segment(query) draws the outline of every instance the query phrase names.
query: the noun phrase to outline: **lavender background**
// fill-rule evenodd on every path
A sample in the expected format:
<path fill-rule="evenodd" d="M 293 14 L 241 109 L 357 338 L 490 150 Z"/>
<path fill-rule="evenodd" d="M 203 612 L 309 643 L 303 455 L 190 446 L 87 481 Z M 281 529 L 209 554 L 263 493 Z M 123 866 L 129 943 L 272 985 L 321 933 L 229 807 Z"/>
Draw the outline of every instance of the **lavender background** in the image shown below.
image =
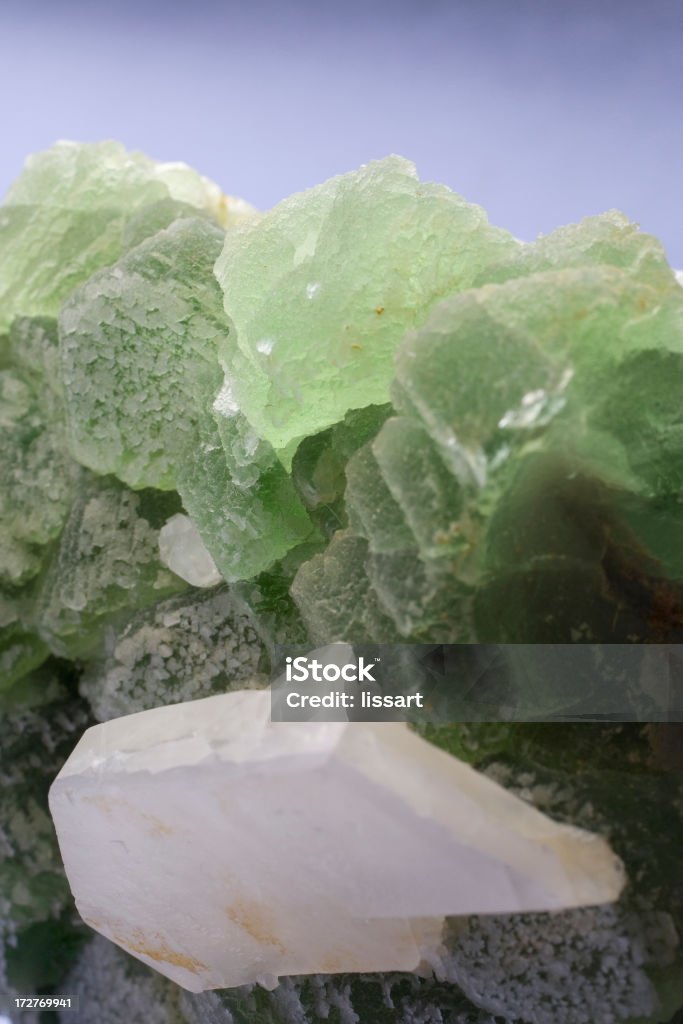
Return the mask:
<path fill-rule="evenodd" d="M 4 0 L 0 6 L 0 194 L 19 173 L 24 157 L 62 137 L 89 140 L 112 137 L 163 160 L 183 159 L 219 182 L 225 190 L 265 208 L 287 195 L 393 151 L 413 159 L 422 178 L 441 181 L 486 208 L 491 219 L 525 240 L 587 214 L 618 207 L 664 241 L 673 264 L 683 268 L 683 117 L 683 6 L 679 0 L 565 0 L 406 0 L 348 3 L 203 0 L 102 3 L 97 0 Z"/>

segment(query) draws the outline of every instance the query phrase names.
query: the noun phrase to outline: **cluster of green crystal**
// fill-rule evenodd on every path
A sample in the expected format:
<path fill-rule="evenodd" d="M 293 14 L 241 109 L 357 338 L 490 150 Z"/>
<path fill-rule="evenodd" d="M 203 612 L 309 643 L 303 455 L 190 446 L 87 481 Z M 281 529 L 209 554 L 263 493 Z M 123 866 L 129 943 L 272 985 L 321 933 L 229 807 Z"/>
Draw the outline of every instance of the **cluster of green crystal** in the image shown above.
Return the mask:
<path fill-rule="evenodd" d="M 22 725 L 16 715 L 64 716 L 60 701 L 73 700 L 99 720 L 267 680 L 270 652 L 277 642 L 675 642 L 683 631 L 683 428 L 679 405 L 683 384 L 683 293 L 659 243 L 614 211 L 525 244 L 490 224 L 481 210 L 440 185 L 420 183 L 410 162 L 391 156 L 290 198 L 262 215 L 182 164 L 158 164 L 115 143 L 60 144 L 30 159 L 0 210 L 0 696 L 2 742 Z M 360 1023 L 433 1020 L 439 1000 L 451 1022 L 546 1021 L 538 1007 L 551 998 L 533 973 L 538 948 L 556 942 L 540 921 L 460 928 L 432 989 L 416 979 L 286 983 L 272 999 L 258 991 L 229 997 L 171 1003 L 191 1021 L 217 1020 L 312 1021 L 332 1016 Z M 616 960 L 618 984 L 586 990 L 596 1024 L 655 1012 L 648 974 L 657 958 L 643 936 L 661 932 L 662 970 L 682 965 L 674 930 L 683 926 L 683 910 L 667 868 L 658 898 L 595 917 L 569 920 L 565 977 L 600 976 L 595 963 Z M 29 928 L 59 927 L 67 902 L 42 795 L 32 814 L 59 897 L 33 895 L 32 856 L 13 840 L 9 859 L 24 879 L 2 889 L 3 930 L 13 941 Z M 178 514 L 189 517 L 221 580 L 201 590 L 177 576 L 159 553 L 162 530 Z M 549 1021 L 573 1024 L 570 990 L 556 979 Z M 465 726 L 429 736 L 463 755 Z M 562 785 L 534 795 L 550 813 L 561 814 Z M 511 967 L 490 975 L 486 964 L 499 953 Z M 492 725 L 478 740 L 487 750 L 500 736 Z M 679 823 L 675 792 L 666 789 L 668 814 Z M 636 799 L 620 809 L 627 822 L 640 812 Z M 667 905 L 675 923 L 668 932 L 659 916 Z M 601 936 L 597 946 L 580 937 L 591 927 Z M 608 816 L 586 827 L 611 828 Z M 580 820 L 579 801 L 566 818 Z"/>

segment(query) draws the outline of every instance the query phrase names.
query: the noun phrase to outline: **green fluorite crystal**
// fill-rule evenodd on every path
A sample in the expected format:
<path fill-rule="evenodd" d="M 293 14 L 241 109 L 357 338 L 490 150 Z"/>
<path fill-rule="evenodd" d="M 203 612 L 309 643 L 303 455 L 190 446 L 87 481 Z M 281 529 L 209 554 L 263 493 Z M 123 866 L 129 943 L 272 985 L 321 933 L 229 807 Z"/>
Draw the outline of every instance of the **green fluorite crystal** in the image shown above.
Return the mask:
<path fill-rule="evenodd" d="M 4 436 L 0 450 L 0 515 L 3 525 L 0 541 L 0 583 L 19 584 L 37 574 L 44 556 L 44 546 L 58 535 L 67 512 L 73 488 L 74 473 L 65 450 L 63 429 L 60 423 L 49 420 L 43 386 L 34 387 L 32 381 L 16 369 L 0 370 L 0 425 Z"/>
<path fill-rule="evenodd" d="M 198 411 L 211 403 L 221 381 L 216 352 L 219 338 L 227 331 L 220 290 L 211 272 L 222 245 L 224 232 L 206 220 L 182 218 L 142 242 L 111 267 L 92 276 L 85 285 L 73 292 L 60 314 L 60 351 L 68 408 L 70 447 L 75 459 L 97 471 L 115 473 L 130 486 L 174 489 L 177 460 L 198 444 Z"/>
<path fill-rule="evenodd" d="M 48 648 L 31 626 L 29 609 L 31 605 L 31 598 L 22 593 L 9 595 L 0 592 L 0 710 L 6 705 L 12 706 L 14 696 L 22 691 L 16 689 L 15 685 L 18 681 L 22 681 L 31 670 L 38 667 L 48 656 Z"/>
<path fill-rule="evenodd" d="M 405 330 L 423 321 L 431 307 L 442 297 L 468 288 L 488 264 L 510 255 L 517 245 L 510 235 L 489 225 L 482 210 L 466 202 L 444 186 L 420 183 L 412 163 L 392 156 L 283 201 L 269 213 L 229 232 L 215 272 L 225 291 L 225 308 L 235 329 L 224 350 L 225 369 L 239 406 L 260 435 L 271 443 L 287 466 L 300 440 L 340 420 L 348 410 L 387 401 L 392 373 L 392 356 Z"/>
<path fill-rule="evenodd" d="M 0 331 L 7 327 L 15 315 L 54 315 L 71 291 L 102 267 L 112 264 L 121 254 L 126 226 L 141 215 L 142 208 L 170 199 L 186 204 L 226 222 L 232 216 L 239 221 L 245 208 L 238 200 L 233 209 L 216 185 L 183 164 L 158 164 L 141 154 L 129 154 L 120 143 L 111 142 L 89 145 L 61 142 L 48 151 L 29 158 L 23 174 L 10 190 L 0 216 Z"/>
<path fill-rule="evenodd" d="M 66 524 L 40 585 L 34 614 L 37 629 L 55 654 L 79 657 L 96 649 L 108 623 L 186 587 L 182 581 L 162 565 L 159 556 L 159 528 L 178 509 L 176 496 L 151 491 L 133 492 L 112 478 L 99 478 L 84 474 Z"/>
<path fill-rule="evenodd" d="M 680 491 L 677 396 L 683 347 L 683 293 L 670 271 L 645 260 L 647 283 L 610 266 L 543 271 L 497 285 L 486 285 L 441 302 L 421 328 L 407 332 L 397 351 L 392 393 L 398 416 L 386 420 L 369 447 L 349 461 L 347 500 L 354 532 L 368 541 L 365 569 L 373 594 L 404 636 L 451 640 L 502 640 L 645 639 L 656 596 L 655 580 L 665 584 L 671 568 L 680 580 L 679 546 L 672 538 L 683 524 L 680 502 L 666 506 L 669 545 L 652 537 L 663 518 L 662 502 Z M 293 590 L 317 636 L 315 599 L 308 593 L 313 577 L 303 565 Z M 643 578 L 642 608 L 634 614 L 624 599 L 627 580 L 635 572 Z M 398 585 L 411 551 L 424 576 L 408 571 L 409 585 Z M 357 608 L 337 639 L 357 639 Z M 662 625 L 661 640 L 675 635 L 676 619 Z M 358 571 L 348 566 L 347 585 L 358 587 Z"/>
<path fill-rule="evenodd" d="M 275 644 L 349 642 L 675 642 L 683 637 L 683 293 L 659 243 L 614 211 L 524 244 L 487 222 L 484 213 L 443 186 L 419 182 L 412 164 L 396 156 L 369 164 L 258 213 L 182 164 L 158 164 L 115 143 L 62 143 L 30 159 L 0 213 L 0 768 L 7 795 L 0 813 L 0 932 L 15 983 L 50 986 L 64 968 L 43 951 L 79 943 L 44 804 L 46 785 L 91 710 L 98 720 L 247 685 L 265 685 Z M 607 835 L 628 866 L 632 883 L 617 907 L 560 916 L 456 920 L 434 979 L 413 976 L 286 979 L 275 989 L 182 995 L 101 943 L 88 946 L 67 981 L 113 1022 L 138 1014 L 162 1024 L 315 1024 L 324 1019 L 361 1023 L 572 1024 L 664 1020 L 681 1002 L 680 791 L 674 736 L 631 727 L 423 726 L 429 740 L 475 763 L 548 813 Z M 160 558 L 159 534 L 180 513 L 207 572 L 173 573 Z"/>
<path fill-rule="evenodd" d="M 178 488 L 187 511 L 195 523 L 219 570 L 227 581 L 248 579 L 267 569 L 293 548 L 311 538 L 315 532 L 314 525 L 308 516 L 288 474 L 271 454 L 253 465 L 249 484 L 239 482 L 240 478 L 233 470 L 225 445 L 233 441 L 238 427 L 230 421 L 227 427 L 230 433 L 221 432 L 216 416 L 208 409 L 199 425 L 196 447 L 176 466 Z"/>

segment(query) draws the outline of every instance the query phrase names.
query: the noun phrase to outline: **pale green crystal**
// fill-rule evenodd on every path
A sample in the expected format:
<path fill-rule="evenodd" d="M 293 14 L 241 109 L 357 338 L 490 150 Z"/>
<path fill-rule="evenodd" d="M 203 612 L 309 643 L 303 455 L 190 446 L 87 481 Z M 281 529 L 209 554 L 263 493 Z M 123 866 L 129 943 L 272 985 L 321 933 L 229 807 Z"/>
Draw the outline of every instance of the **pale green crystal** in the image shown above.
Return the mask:
<path fill-rule="evenodd" d="M 60 314 L 60 352 L 66 393 L 72 453 L 76 459 L 98 472 L 111 472 L 133 487 L 177 488 L 219 570 L 228 580 L 252 577 L 311 535 L 313 528 L 287 476 L 268 445 L 258 445 L 242 415 L 227 407 L 220 393 L 222 380 L 216 348 L 229 330 L 212 267 L 222 246 L 222 232 L 208 221 L 185 218 L 145 240 L 112 267 L 98 273 L 72 295 Z"/>
<path fill-rule="evenodd" d="M 134 488 L 150 486 L 166 489 L 175 488 L 175 467 L 181 455 L 197 446 L 197 422 L 202 408 L 210 405 L 222 379 L 216 355 L 218 339 L 228 331 L 219 290 L 211 269 L 222 245 L 222 230 L 205 220 L 181 219 L 141 243 L 112 267 L 97 273 L 67 301 L 60 316 L 60 352 L 67 400 L 70 444 L 74 458 L 98 472 L 113 473 Z"/>
<path fill-rule="evenodd" d="M 63 419 L 63 391 L 60 367 L 57 322 L 55 318 L 45 317 L 18 317 L 11 324 L 9 334 L 9 351 L 11 360 L 20 371 L 34 378 L 41 392 L 41 399 L 52 418 Z"/>
<path fill-rule="evenodd" d="M 388 157 L 285 200 L 268 213 L 229 232 L 215 271 L 225 293 L 225 308 L 235 329 L 224 350 L 225 371 L 237 403 L 259 436 L 270 442 L 288 466 L 299 440 L 340 420 L 348 410 L 388 401 L 393 352 L 407 328 L 423 322 L 435 301 L 469 287 L 486 265 L 511 253 L 517 245 L 509 234 L 489 226 L 484 213 L 443 186 L 418 182 L 414 166 L 400 157 Z"/>
<path fill-rule="evenodd" d="M 59 544 L 42 582 L 36 610 L 36 625 L 41 635 L 55 653 L 75 657 L 90 653 L 101 644 L 104 627 L 116 617 L 126 617 L 136 608 L 142 608 L 185 588 L 186 584 L 161 564 L 158 549 L 159 530 L 165 520 L 178 509 L 176 496 L 144 491 L 136 494 L 112 478 L 96 478 L 85 475 L 61 536 Z"/>
<path fill-rule="evenodd" d="M 222 245 L 222 232 L 206 220 L 184 218 L 140 243 L 113 266 L 95 275 L 66 302 L 60 317 L 60 349 L 68 406 L 71 447 L 74 457 L 98 472 L 113 472 L 132 487 L 178 488 L 212 556 L 226 579 L 249 578 L 267 567 L 314 531 L 289 479 L 268 445 L 258 445 L 242 415 L 227 407 L 220 393 L 222 379 L 217 356 L 218 342 L 229 333 L 220 290 L 211 270 Z"/>
<path fill-rule="evenodd" d="M 620 211 L 613 210 L 603 214 L 582 219 L 579 223 L 560 227 L 546 236 L 541 235 L 534 243 L 521 246 L 508 257 L 495 266 L 487 268 L 486 273 L 477 283 L 501 282 L 541 271 L 574 268 L 585 266 L 614 266 L 632 276 L 640 282 L 658 288 L 671 287 L 674 273 L 667 260 L 664 248 L 657 238 L 642 231 Z"/>
<path fill-rule="evenodd" d="M 166 198 L 144 206 L 126 223 L 122 239 L 122 251 L 126 252 L 135 248 L 147 239 L 168 228 L 177 220 L 186 219 L 194 219 L 203 214 L 206 216 L 207 222 L 216 225 L 216 221 L 208 216 L 208 211 L 201 211 L 187 203 L 170 198 Z"/>
<path fill-rule="evenodd" d="M 661 521 L 661 501 L 652 504 L 651 495 L 679 492 L 683 479 L 678 453 L 677 372 L 683 353 L 683 293 L 669 273 L 645 260 L 647 283 L 610 266 L 540 272 L 499 285 L 487 285 L 440 302 L 422 327 L 407 333 L 397 352 L 393 398 L 400 415 L 384 422 L 372 444 L 348 462 L 346 500 L 353 532 L 368 541 L 367 555 L 352 565 L 339 562 L 331 592 L 364 594 L 368 613 L 378 604 L 404 638 L 457 641 L 544 639 L 548 642 L 605 636 L 616 623 L 622 638 L 641 636 L 648 613 L 627 613 L 621 591 L 630 572 L 644 574 L 643 594 L 653 593 L 664 570 L 640 547 L 644 538 L 673 569 L 676 549 L 654 539 Z M 320 586 L 313 564 L 301 567 L 292 591 L 316 637 L 327 618 L 317 609 Z M 366 639 L 362 610 L 356 609 L 344 621 L 343 639 Z M 683 526 L 680 505 L 669 505 L 670 541 Z M 606 544 L 621 553 L 618 561 L 599 566 Z M 637 380 L 643 401 L 626 401 Z M 326 590 L 326 606 L 335 604 Z"/>
<path fill-rule="evenodd" d="M 216 420 L 209 412 L 201 421 L 197 444 L 176 467 L 177 485 L 187 512 L 193 520 L 217 567 L 227 581 L 247 579 L 267 569 L 294 547 L 315 536 L 315 528 L 294 489 L 291 479 L 279 462 L 274 461 L 264 469 L 257 467 L 258 475 L 249 486 L 240 486 L 233 478 Z"/>
<path fill-rule="evenodd" d="M 296 488 L 314 520 L 329 537 L 335 530 L 346 527 L 348 518 L 344 500 L 346 485 L 345 469 L 350 457 L 372 438 L 391 411 L 389 404 L 380 406 L 370 406 L 360 410 L 352 410 L 336 425 L 303 441 L 297 450 L 292 466 L 292 475 Z"/>
<path fill-rule="evenodd" d="M 0 430 L 3 436 L 0 451 L 0 516 L 3 526 L 0 542 L 0 583 L 20 584 L 37 574 L 44 557 L 44 546 L 58 535 L 67 513 L 73 490 L 75 468 L 65 452 L 63 431 L 59 423 L 49 422 L 50 397 L 29 378 L 13 369 L 0 371 Z"/>
<path fill-rule="evenodd" d="M 471 639 L 464 608 L 470 592 L 466 585 L 458 585 L 451 564 L 442 565 L 443 556 L 463 546 L 463 538 L 449 536 L 443 532 L 443 520 L 437 521 L 442 530 L 440 534 L 433 524 L 443 503 L 434 474 L 434 468 L 453 497 L 452 513 L 461 503 L 457 484 L 434 459 L 433 448 L 407 420 L 394 417 L 385 422 L 374 442 L 361 449 L 348 463 L 346 500 L 353 532 L 367 539 L 368 547 L 365 570 L 372 593 L 382 609 L 393 621 L 399 635 L 432 640 L 464 642 Z M 416 492 L 411 455 L 419 458 L 425 486 L 424 491 Z M 404 449 L 405 435 L 412 428 L 415 450 Z M 376 454 L 383 443 L 382 458 L 389 471 L 381 469 Z M 426 552 L 419 549 L 425 531 L 429 542 Z M 344 635 L 347 639 L 355 638 L 351 621 Z M 392 482 L 401 506 L 389 489 L 387 480 Z M 396 588 L 395 580 L 401 578 L 403 585 Z M 437 548 L 437 557 L 433 557 L 433 546 Z"/>
<path fill-rule="evenodd" d="M 367 538 L 370 550 L 377 553 L 390 552 L 414 547 L 414 536 L 405 521 L 403 513 L 393 497 L 379 469 L 372 445 L 368 443 L 350 459 L 346 469 L 347 482 L 346 501 L 351 526 L 355 532 Z"/>
<path fill-rule="evenodd" d="M 182 163 L 160 164 L 139 153 L 128 153 L 119 142 L 88 144 L 61 142 L 48 151 L 30 157 L 21 176 L 11 188 L 0 213 L 0 333 L 16 315 L 55 315 L 68 294 L 100 268 L 111 264 L 121 255 L 124 225 L 145 206 L 170 198 L 204 211 L 225 224 L 231 217 L 231 204 L 215 185 Z M 238 200 L 234 208 L 239 221 L 245 205 Z"/>
<path fill-rule="evenodd" d="M 628 354 L 665 344 L 674 349 L 682 344 L 668 322 L 666 302 L 673 302 L 683 309 L 681 299 L 637 283 L 617 270 L 604 267 L 541 273 L 500 285 L 489 285 L 441 303 L 422 331 L 408 333 L 397 355 L 394 400 L 399 410 L 416 415 L 436 444 L 445 462 L 462 482 L 482 487 L 490 473 L 491 462 L 500 462 L 505 448 L 523 446 L 534 433 L 544 433 L 558 415 L 573 428 L 569 402 L 599 398 L 606 381 Z M 647 321 L 647 331 L 638 332 L 639 321 Z"/>
<path fill-rule="evenodd" d="M 463 526 L 460 522 L 463 502 L 462 488 L 457 480 L 450 474 L 439 453 L 435 451 L 425 430 L 407 417 L 392 417 L 385 423 L 371 447 L 379 471 L 400 510 L 401 515 L 423 557 L 439 559 L 461 549 L 468 543 L 462 534 Z M 420 465 L 420 490 L 414 487 L 415 461 Z M 360 487 L 354 487 L 354 493 L 358 494 Z M 352 473 L 350 464 L 346 472 Z"/>
<path fill-rule="evenodd" d="M 394 625 L 381 608 L 366 576 L 367 544 L 364 538 L 356 536 L 347 531 L 340 531 L 335 534 L 326 551 L 303 564 L 293 582 L 291 592 L 298 605 L 312 640 L 317 643 L 329 643 L 343 640 L 391 642 L 399 638 Z"/>
<path fill-rule="evenodd" d="M 11 707 L 17 694 L 16 684 L 43 662 L 49 653 L 47 646 L 38 636 L 31 624 L 32 592 L 28 590 L 2 593 L 0 590 L 0 710 L 5 706 Z"/>

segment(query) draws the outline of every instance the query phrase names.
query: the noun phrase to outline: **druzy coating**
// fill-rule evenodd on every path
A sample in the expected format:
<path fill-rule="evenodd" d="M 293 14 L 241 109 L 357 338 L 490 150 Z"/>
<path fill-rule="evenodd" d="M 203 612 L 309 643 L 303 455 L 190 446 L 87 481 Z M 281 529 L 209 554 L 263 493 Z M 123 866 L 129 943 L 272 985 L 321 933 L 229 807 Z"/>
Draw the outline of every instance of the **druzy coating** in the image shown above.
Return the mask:
<path fill-rule="evenodd" d="M 221 380 L 217 359 L 218 338 L 227 332 L 220 291 L 211 270 L 221 248 L 224 232 L 207 220 L 181 218 L 136 246 L 111 267 L 96 273 L 66 301 L 60 316 L 60 353 L 66 394 L 71 452 L 75 459 L 97 471 L 115 473 L 130 486 L 175 489 L 175 465 L 187 450 L 198 445 L 198 410 L 210 404 Z"/>

